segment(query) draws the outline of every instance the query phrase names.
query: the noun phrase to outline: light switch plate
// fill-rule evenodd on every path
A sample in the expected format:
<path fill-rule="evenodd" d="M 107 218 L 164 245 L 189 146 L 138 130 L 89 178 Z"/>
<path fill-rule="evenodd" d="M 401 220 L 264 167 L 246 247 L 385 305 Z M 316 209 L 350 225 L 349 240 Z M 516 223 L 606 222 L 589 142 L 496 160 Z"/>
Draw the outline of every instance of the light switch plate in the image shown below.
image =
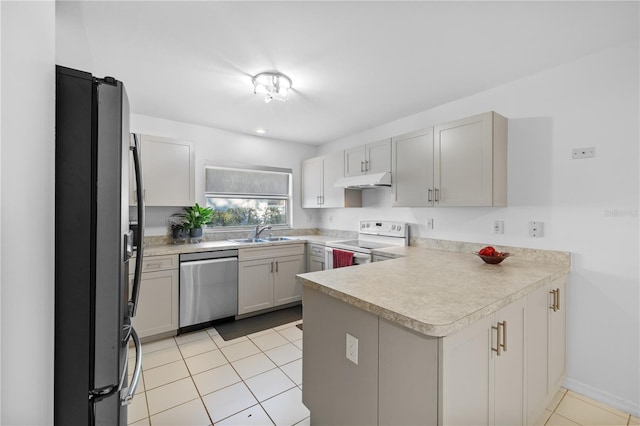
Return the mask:
<path fill-rule="evenodd" d="M 358 363 L 358 339 L 348 333 L 346 335 L 346 355 L 347 359 L 357 365 Z"/>

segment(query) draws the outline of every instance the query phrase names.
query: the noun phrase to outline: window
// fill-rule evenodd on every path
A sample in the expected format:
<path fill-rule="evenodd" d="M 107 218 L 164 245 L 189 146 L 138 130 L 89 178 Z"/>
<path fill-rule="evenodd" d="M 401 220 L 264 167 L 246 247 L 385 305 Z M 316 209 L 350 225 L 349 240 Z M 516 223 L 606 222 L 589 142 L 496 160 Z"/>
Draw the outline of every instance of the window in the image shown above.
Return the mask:
<path fill-rule="evenodd" d="M 233 228 L 254 227 L 258 224 L 270 224 L 275 227 L 290 227 L 291 221 L 291 183 L 292 171 L 288 169 L 281 169 L 264 167 L 244 168 L 239 168 L 216 166 L 205 166 L 205 196 L 207 206 L 213 208 L 212 222 L 209 226 L 219 230 Z"/>

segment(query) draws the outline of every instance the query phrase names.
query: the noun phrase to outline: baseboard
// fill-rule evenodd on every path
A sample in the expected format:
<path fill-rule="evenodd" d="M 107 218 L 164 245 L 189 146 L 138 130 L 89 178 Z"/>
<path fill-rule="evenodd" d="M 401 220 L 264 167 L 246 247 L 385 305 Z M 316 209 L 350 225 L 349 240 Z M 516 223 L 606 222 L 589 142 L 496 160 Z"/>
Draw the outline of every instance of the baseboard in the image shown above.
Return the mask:
<path fill-rule="evenodd" d="M 640 406 L 638 402 L 630 401 L 622 399 L 620 397 L 593 387 L 573 379 L 567 378 L 562 386 L 568 389 L 620 410 L 631 414 L 636 417 L 640 417 Z"/>

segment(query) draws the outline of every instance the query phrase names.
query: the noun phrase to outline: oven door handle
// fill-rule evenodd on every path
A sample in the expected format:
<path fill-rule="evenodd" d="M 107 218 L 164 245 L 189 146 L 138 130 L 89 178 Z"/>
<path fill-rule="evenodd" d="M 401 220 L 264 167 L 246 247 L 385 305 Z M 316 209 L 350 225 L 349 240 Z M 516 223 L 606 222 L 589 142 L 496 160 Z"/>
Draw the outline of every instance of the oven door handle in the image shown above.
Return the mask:
<path fill-rule="evenodd" d="M 360 253 L 354 252 L 353 253 L 354 258 L 365 259 L 370 259 L 372 255 Z"/>

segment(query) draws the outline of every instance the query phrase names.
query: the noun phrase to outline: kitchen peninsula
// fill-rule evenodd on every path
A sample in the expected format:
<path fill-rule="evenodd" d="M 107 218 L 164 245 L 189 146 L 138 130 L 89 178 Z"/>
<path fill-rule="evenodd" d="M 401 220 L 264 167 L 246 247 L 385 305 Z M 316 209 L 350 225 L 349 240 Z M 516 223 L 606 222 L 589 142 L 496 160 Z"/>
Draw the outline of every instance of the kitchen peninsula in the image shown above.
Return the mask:
<path fill-rule="evenodd" d="M 570 266 L 570 255 L 564 252 L 524 251 L 497 265 L 486 264 L 470 252 L 456 252 L 403 246 L 390 252 L 404 257 L 385 262 L 298 275 L 303 285 L 304 322 L 303 401 L 310 410 L 312 424 L 528 424 L 536 422 L 561 385 L 566 374 L 566 284 Z"/>

